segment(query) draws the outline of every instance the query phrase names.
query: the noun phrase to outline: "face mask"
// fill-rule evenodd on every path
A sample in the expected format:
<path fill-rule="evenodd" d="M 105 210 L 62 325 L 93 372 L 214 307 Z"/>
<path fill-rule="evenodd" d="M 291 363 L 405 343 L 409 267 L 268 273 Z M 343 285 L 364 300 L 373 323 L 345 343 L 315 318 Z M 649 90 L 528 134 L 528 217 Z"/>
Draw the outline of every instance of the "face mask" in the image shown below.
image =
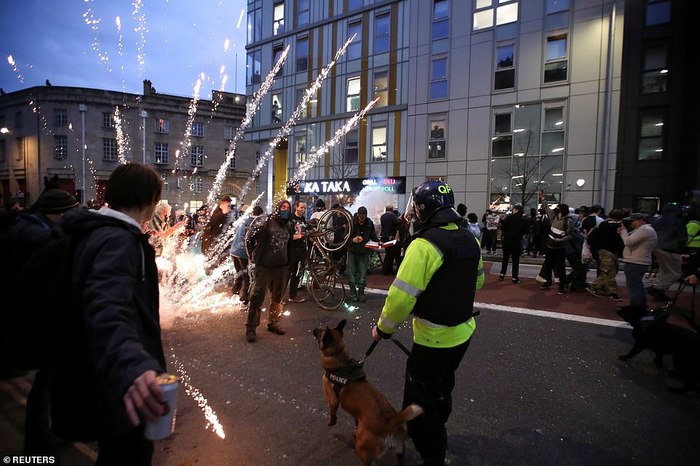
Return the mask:
<path fill-rule="evenodd" d="M 290 211 L 286 210 L 281 210 L 283 211 L 279 211 L 279 217 L 284 221 L 288 221 L 290 217 Z"/>

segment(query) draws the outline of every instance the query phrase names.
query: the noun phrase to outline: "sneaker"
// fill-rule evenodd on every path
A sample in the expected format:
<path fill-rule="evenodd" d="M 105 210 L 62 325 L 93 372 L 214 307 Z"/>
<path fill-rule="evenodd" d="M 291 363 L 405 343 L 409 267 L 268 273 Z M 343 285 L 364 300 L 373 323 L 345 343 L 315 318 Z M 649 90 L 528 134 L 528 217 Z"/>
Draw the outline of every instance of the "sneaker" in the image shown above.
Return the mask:
<path fill-rule="evenodd" d="M 611 300 L 615 301 L 616 302 L 622 302 L 622 298 L 621 298 L 615 293 L 611 293 L 609 296 Z"/>
<path fill-rule="evenodd" d="M 551 288 L 551 284 L 548 284 L 546 283 L 539 287 L 539 289 L 544 290 L 549 290 Z"/>
<path fill-rule="evenodd" d="M 589 286 L 590 287 L 586 287 L 586 291 L 587 291 L 592 295 L 596 297 L 603 297 L 597 293 L 596 292 L 593 288 Z"/>
<path fill-rule="evenodd" d="M 565 293 L 565 291 L 563 290 L 558 290 L 557 293 L 557 295 L 564 295 Z"/>
<path fill-rule="evenodd" d="M 537 282 L 542 283 L 546 283 L 546 279 L 539 275 L 537 275 L 535 279 L 536 281 Z"/>
<path fill-rule="evenodd" d="M 501 273 L 500 275 L 499 273 L 499 280 L 502 281 L 504 280 L 505 276 L 505 275 Z"/>
<path fill-rule="evenodd" d="M 283 328 L 276 325 L 268 325 L 267 328 L 268 331 L 272 333 L 274 333 L 278 335 L 285 335 L 286 332 L 285 331 Z"/>
<path fill-rule="evenodd" d="M 247 342 L 251 343 L 256 341 L 256 334 L 255 330 L 251 329 L 247 329 L 249 330 L 246 330 L 246 338 Z"/>
<path fill-rule="evenodd" d="M 523 282 L 523 281 L 517 278 L 512 278 L 512 280 L 511 280 L 513 284 L 522 284 Z"/>
<path fill-rule="evenodd" d="M 298 303 L 302 303 L 306 301 L 306 299 L 302 297 L 298 297 L 294 296 L 296 297 L 289 297 L 288 300 L 290 302 Z"/>

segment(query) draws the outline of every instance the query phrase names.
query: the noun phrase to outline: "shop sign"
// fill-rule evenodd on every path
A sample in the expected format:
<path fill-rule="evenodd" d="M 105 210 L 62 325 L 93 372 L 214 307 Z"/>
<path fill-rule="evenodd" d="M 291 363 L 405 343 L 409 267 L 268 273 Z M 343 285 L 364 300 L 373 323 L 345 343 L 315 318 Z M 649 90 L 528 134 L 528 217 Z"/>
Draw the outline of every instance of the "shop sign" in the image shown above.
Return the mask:
<path fill-rule="evenodd" d="M 393 194 L 405 194 L 406 177 L 376 177 L 374 178 L 352 178 L 337 180 L 299 180 L 293 183 L 288 184 L 287 189 L 287 195 L 304 194 L 324 195 L 335 194 L 357 194 L 364 189 L 367 190 L 379 190 Z"/>

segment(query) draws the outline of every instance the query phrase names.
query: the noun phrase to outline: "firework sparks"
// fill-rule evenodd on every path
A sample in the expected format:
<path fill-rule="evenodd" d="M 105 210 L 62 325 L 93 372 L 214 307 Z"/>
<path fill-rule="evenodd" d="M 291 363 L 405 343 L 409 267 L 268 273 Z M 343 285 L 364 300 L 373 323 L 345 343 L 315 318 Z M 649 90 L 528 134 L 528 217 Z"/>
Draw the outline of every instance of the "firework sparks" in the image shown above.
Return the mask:
<path fill-rule="evenodd" d="M 21 83 L 24 83 L 24 76 L 20 73 L 19 72 L 16 62 L 13 56 L 14 55 L 8 55 L 7 59 L 8 63 L 11 67 L 14 73 L 16 73 L 18 81 Z"/>
<path fill-rule="evenodd" d="M 98 36 L 99 26 L 101 19 L 95 17 L 92 6 L 89 6 L 87 10 L 83 15 L 85 24 L 89 26 L 93 35 L 91 46 L 93 50 L 97 54 L 99 63 L 105 64 L 111 73 L 108 53 L 101 51 Z M 86 0 L 87 3 L 92 4 L 94 0 Z"/>
<path fill-rule="evenodd" d="M 129 136 L 123 131 L 123 122 L 120 111 L 119 106 L 115 107 L 114 120 L 117 138 L 117 145 L 118 159 L 121 164 L 127 163 L 126 155 L 130 150 Z"/>
<path fill-rule="evenodd" d="M 301 116 L 309 101 L 316 93 L 331 70 L 337 61 L 346 51 L 349 45 L 354 39 L 356 35 L 352 35 L 336 53 L 334 57 L 319 74 L 314 82 L 305 92 L 303 97 L 288 120 L 278 132 L 274 139 L 269 143 L 267 151 L 262 155 L 258 164 L 253 171 L 241 190 L 240 198 L 242 198 L 246 195 L 254 181 L 272 156 L 274 150 L 280 142 L 289 134 L 296 123 Z"/>
<path fill-rule="evenodd" d="M 137 59 L 139 66 L 139 72 L 142 77 L 144 75 L 145 65 L 145 57 L 144 52 L 146 41 L 146 35 L 147 31 L 145 14 L 141 10 L 143 5 L 141 0 L 134 0 L 133 3 L 132 17 L 138 25 L 134 29 L 140 39 L 137 43 Z"/>
<path fill-rule="evenodd" d="M 183 364 L 178 361 L 173 353 L 172 358 L 175 362 L 176 370 L 180 376 L 183 385 L 185 389 L 185 393 L 195 401 L 202 411 L 207 421 L 205 428 L 210 429 L 221 439 L 225 439 L 225 433 L 223 427 L 219 421 L 215 412 L 199 389 L 192 385 L 191 380 L 185 369 Z"/>

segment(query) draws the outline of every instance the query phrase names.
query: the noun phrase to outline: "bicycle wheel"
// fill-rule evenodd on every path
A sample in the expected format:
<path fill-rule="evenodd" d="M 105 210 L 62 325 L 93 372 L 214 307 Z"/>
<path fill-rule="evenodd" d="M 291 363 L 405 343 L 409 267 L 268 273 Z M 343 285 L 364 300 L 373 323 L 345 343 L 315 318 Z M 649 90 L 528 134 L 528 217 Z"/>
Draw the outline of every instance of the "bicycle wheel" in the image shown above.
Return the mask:
<path fill-rule="evenodd" d="M 352 217 L 345 209 L 335 208 L 324 212 L 319 219 L 317 229 L 316 227 L 318 242 L 323 249 L 330 252 L 338 251 L 346 245 L 350 238 L 352 226 Z"/>
<path fill-rule="evenodd" d="M 341 307 L 345 300 L 345 286 L 336 274 L 329 275 L 322 277 L 315 277 L 312 273 L 307 283 L 307 290 L 309 294 L 322 309 L 332 311 Z"/>

